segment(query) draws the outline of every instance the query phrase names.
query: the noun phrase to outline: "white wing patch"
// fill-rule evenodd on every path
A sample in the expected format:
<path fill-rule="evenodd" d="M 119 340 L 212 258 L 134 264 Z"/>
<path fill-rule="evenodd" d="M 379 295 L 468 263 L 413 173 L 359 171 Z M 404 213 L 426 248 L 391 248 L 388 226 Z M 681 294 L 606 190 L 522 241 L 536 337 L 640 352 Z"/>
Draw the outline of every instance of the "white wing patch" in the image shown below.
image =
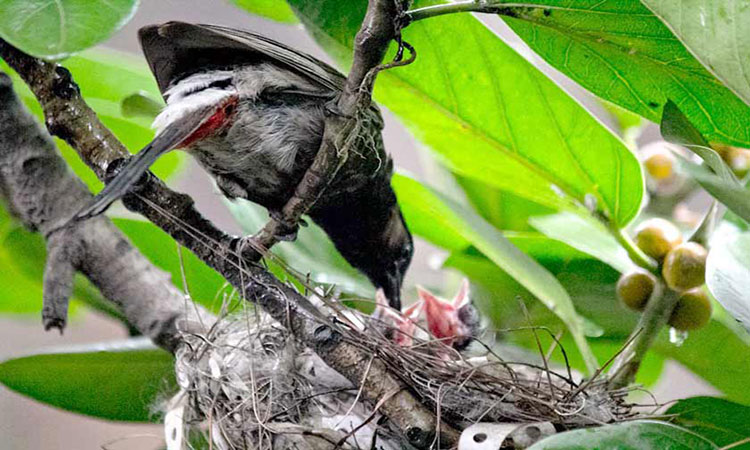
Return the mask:
<path fill-rule="evenodd" d="M 232 82 L 234 77 L 234 72 L 230 71 L 210 71 L 212 72 L 199 73 L 189 76 L 181 80 L 176 84 L 165 91 L 164 94 L 168 99 L 168 103 L 176 102 L 191 94 L 205 89 L 217 82 Z"/>
<path fill-rule="evenodd" d="M 236 94 L 236 89 L 231 83 L 221 87 L 210 87 L 214 82 L 231 81 L 232 72 L 224 71 L 217 71 L 191 76 L 179 82 L 164 93 L 167 98 L 167 105 L 153 121 L 152 126 L 156 131 L 157 135 L 170 125 L 183 119 L 189 114 L 213 105 L 219 106 L 223 101 Z"/>

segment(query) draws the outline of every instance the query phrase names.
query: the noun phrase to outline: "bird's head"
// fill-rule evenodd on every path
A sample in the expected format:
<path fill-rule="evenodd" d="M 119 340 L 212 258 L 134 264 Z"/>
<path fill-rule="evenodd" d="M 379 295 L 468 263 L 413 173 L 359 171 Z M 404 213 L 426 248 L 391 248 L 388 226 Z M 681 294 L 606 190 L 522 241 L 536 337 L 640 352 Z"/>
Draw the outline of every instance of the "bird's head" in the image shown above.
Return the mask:
<path fill-rule="evenodd" d="M 460 288 L 452 300 L 443 300 L 420 286 L 417 287 L 420 300 L 424 303 L 424 310 L 428 329 L 432 335 L 447 345 L 451 346 L 458 350 L 466 348 L 479 332 L 480 321 L 478 312 L 472 303 L 470 295 L 470 287 L 468 279 L 463 279 Z"/>

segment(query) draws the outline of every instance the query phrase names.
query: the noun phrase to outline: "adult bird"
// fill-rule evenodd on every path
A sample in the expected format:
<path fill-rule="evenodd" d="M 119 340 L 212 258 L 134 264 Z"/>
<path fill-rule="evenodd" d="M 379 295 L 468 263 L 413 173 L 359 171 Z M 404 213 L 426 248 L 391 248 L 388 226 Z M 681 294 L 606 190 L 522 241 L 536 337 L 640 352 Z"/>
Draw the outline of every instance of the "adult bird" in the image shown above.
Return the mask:
<path fill-rule="evenodd" d="M 343 89 L 345 77 L 327 64 L 275 41 L 253 33 L 219 26 L 171 22 L 142 28 L 139 33 L 142 49 L 167 105 L 154 121 L 155 139 L 128 161 L 92 202 L 76 216 L 83 218 L 101 213 L 113 202 L 123 196 L 159 156 L 173 149 L 181 148 L 192 154 L 215 179 L 220 190 L 229 198 L 242 198 L 263 205 L 274 217 L 292 196 L 320 148 L 328 105 Z M 353 148 L 335 178 L 307 213 L 327 234 L 345 259 L 368 277 L 375 286 L 383 289 L 391 306 L 400 310 L 400 287 L 413 253 L 413 243 L 390 184 L 393 170 L 392 160 L 385 152 L 381 134 L 383 123 L 378 108 L 373 104 L 363 112 Z"/>

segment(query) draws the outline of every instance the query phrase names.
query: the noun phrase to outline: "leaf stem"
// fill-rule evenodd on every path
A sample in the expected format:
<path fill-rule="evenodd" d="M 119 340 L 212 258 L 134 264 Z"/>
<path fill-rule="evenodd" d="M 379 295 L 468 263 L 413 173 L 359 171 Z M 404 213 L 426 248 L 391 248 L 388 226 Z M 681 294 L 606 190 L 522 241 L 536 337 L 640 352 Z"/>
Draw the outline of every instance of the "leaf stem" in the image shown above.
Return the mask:
<path fill-rule="evenodd" d="M 655 274 L 659 275 L 659 267 L 656 261 L 655 261 L 647 255 L 639 248 L 635 244 L 632 240 L 626 233 L 624 229 L 610 222 L 609 227 L 610 231 L 618 242 L 627 252 L 632 261 L 639 266 Z"/>
<path fill-rule="evenodd" d="M 460 2 L 445 4 L 433 5 L 415 9 L 406 12 L 409 22 L 412 22 L 420 20 L 448 14 L 464 12 L 483 12 L 488 6 L 488 2 L 479 0 L 469 0 Z"/>
<path fill-rule="evenodd" d="M 448 14 L 474 12 L 481 13 L 506 15 L 516 18 L 521 10 L 540 9 L 544 9 L 542 5 L 520 2 L 508 2 L 500 0 L 465 0 L 453 3 L 434 5 L 418 8 L 408 11 L 404 14 L 408 23 Z"/>

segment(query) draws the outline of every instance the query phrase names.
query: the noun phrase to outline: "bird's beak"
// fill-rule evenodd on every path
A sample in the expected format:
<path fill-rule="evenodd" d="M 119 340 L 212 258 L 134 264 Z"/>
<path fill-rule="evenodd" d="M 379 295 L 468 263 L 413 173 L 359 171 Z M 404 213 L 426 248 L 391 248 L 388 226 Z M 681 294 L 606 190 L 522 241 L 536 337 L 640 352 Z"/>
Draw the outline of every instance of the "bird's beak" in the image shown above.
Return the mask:
<path fill-rule="evenodd" d="M 398 271 L 394 273 L 387 274 L 387 286 L 384 287 L 385 293 L 391 307 L 399 311 L 401 310 L 401 292 L 402 278 Z"/>

